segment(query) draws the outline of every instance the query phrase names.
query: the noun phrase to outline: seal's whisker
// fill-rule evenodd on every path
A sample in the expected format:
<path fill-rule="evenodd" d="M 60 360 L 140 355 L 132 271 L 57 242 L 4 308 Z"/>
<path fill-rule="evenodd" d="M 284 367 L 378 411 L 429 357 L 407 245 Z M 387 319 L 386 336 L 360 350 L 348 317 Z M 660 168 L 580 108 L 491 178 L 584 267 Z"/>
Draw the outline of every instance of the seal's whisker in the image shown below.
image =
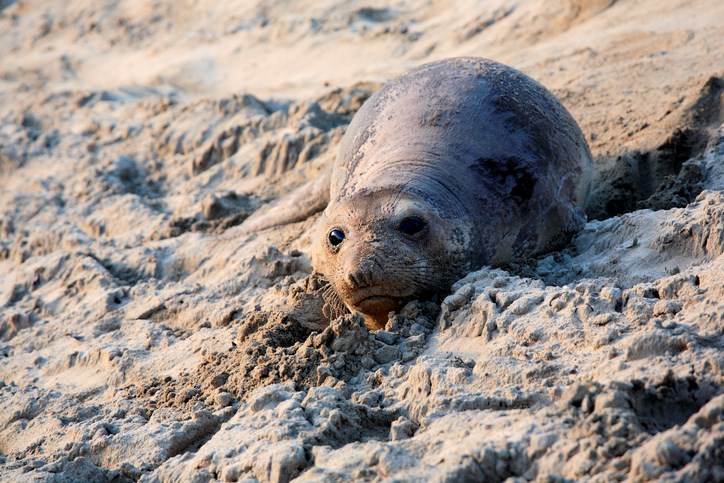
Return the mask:
<path fill-rule="evenodd" d="M 345 215 L 346 215 L 348 219 L 352 219 L 355 217 L 355 213 L 354 208 L 352 205 L 344 205 L 344 207 Z"/>
<path fill-rule="evenodd" d="M 399 186 L 396 196 L 393 199 L 391 203 L 391 207 L 394 209 L 398 204 L 400 200 L 405 192 L 406 187 L 410 184 L 410 180 L 406 181 L 406 182 Z"/>
<path fill-rule="evenodd" d="M 322 292 L 322 297 L 325 304 L 325 308 L 323 311 L 331 321 L 349 312 L 341 298 L 331 285 L 327 285 Z"/>

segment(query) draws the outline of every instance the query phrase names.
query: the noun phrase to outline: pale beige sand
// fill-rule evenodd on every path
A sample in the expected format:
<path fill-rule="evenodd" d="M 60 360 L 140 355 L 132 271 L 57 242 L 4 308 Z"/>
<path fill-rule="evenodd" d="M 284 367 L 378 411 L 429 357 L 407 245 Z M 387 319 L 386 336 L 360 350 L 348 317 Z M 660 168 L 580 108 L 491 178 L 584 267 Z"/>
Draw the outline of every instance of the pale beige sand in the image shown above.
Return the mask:
<path fill-rule="evenodd" d="M 184 2 L 0 0 L 0 481 L 348 481 L 524 481 L 613 480 L 724 481 L 724 396 L 721 388 L 724 354 L 724 4 L 720 1 L 629 0 L 433 1 L 289 1 Z M 370 334 L 355 317 L 343 317 L 324 328 L 320 299 L 311 293 L 309 247 L 314 218 L 247 236 L 237 226 L 260 206 L 313 178 L 330 163 L 352 114 L 383 81 L 426 61 L 460 55 L 486 56 L 520 68 L 552 90 L 579 121 L 596 159 L 597 178 L 587 226 L 566 250 L 523 265 L 476 271 L 457 283 L 444 303 L 411 303 L 381 331 Z"/>

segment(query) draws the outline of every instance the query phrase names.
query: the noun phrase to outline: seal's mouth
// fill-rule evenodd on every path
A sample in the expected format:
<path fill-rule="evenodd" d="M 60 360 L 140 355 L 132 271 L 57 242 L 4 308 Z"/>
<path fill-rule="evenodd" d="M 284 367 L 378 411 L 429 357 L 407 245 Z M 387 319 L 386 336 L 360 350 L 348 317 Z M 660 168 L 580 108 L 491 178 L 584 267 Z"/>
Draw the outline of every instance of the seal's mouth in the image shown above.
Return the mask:
<path fill-rule="evenodd" d="M 358 301 L 354 304 L 352 308 L 363 315 L 369 328 L 380 329 L 385 327 L 390 312 L 397 312 L 404 304 L 404 299 L 394 297 L 378 295 L 373 295 Z"/>
<path fill-rule="evenodd" d="M 350 308 L 362 314 L 367 318 L 375 321 L 374 325 L 382 327 L 387 322 L 388 314 L 393 311 L 399 311 L 400 309 L 408 299 L 406 298 L 391 294 L 389 292 L 377 287 L 368 287 L 351 294 L 350 300 L 348 301 Z"/>
<path fill-rule="evenodd" d="M 359 301 L 354 305 L 359 311 L 364 313 L 371 312 L 378 312 L 385 307 L 390 307 L 388 312 L 399 308 L 402 302 L 402 300 L 398 298 L 386 296 L 370 296 Z"/>
<path fill-rule="evenodd" d="M 415 296 L 411 293 L 409 294 L 401 293 L 389 287 L 371 286 L 344 292 L 342 298 L 345 304 L 350 310 L 355 311 L 363 315 L 369 327 L 377 329 L 384 327 L 388 320 L 388 316 L 390 312 L 398 312 L 408 302 Z"/>
<path fill-rule="evenodd" d="M 356 308 L 362 309 L 366 306 L 376 305 L 393 302 L 397 305 L 405 297 L 400 294 L 396 293 L 389 289 L 374 286 L 376 287 L 364 287 L 348 293 L 347 302 L 351 305 Z"/>

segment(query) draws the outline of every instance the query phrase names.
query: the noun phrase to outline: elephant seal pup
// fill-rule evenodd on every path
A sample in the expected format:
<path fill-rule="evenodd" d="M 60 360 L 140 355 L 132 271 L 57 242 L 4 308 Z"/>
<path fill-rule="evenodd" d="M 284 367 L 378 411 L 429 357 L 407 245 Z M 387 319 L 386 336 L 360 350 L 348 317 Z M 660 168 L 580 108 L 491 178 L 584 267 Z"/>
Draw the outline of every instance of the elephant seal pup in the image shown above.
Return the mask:
<path fill-rule="evenodd" d="M 330 199 L 317 227 L 312 255 L 314 269 L 326 278 L 334 292 L 348 309 L 362 313 L 371 329 L 384 327 L 390 312 L 399 309 L 410 300 L 446 294 L 455 280 L 486 264 L 500 264 L 549 251 L 563 245 L 585 221 L 583 209 L 589 193 L 592 173 L 591 155 L 580 128 L 558 100 L 540 84 L 515 69 L 482 58 L 455 58 L 426 64 L 387 83 L 362 106 L 345 133 L 331 177 Z"/>

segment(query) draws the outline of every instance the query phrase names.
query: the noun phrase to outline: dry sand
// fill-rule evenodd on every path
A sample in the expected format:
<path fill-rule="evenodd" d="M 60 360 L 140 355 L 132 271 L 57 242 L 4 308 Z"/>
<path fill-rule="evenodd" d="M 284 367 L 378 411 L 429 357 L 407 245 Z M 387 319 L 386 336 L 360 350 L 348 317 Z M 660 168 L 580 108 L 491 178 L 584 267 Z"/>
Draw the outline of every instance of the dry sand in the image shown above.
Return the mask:
<path fill-rule="evenodd" d="M 724 2 L 663 0 L 398 1 L 389 6 L 377 1 L 78 1 L 0 0 L 0 481 L 339 481 L 356 480 L 419 481 L 724 481 L 724 126 Z M 485 56 L 513 65 L 542 82 L 559 97 L 582 126 L 596 160 L 597 178 L 587 226 L 566 250 L 521 265 L 475 271 L 456 284 L 443 303 L 412 303 L 390 320 L 387 330 L 371 333 L 352 315 L 324 325 L 308 254 L 313 218 L 248 236 L 238 225 L 260 206 L 315 177 L 333 159 L 350 116 L 383 81 L 425 61 L 460 55 Z"/>

